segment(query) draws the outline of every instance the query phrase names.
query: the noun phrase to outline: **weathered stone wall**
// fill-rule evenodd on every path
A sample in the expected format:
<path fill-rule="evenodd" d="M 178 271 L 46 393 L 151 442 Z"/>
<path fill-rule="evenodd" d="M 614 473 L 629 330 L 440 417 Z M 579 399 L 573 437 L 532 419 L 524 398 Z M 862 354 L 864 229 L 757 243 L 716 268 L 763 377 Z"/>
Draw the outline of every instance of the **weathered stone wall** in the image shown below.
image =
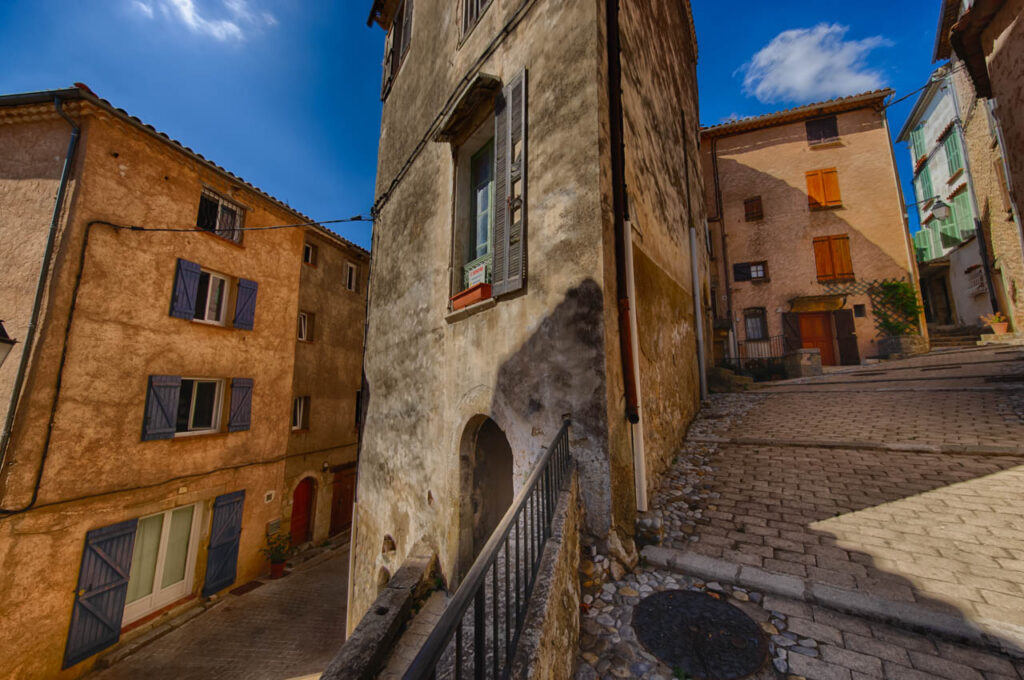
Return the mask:
<path fill-rule="evenodd" d="M 906 233 L 885 116 L 869 107 L 837 114 L 840 143 L 809 147 L 803 120 L 731 135 L 717 139 L 717 160 L 729 271 L 720 271 L 719 275 L 732 292 L 733 323 L 739 342 L 744 340 L 743 309 L 753 307 L 766 308 L 769 336 L 782 336 L 782 313 L 789 311 L 792 298 L 826 294 L 825 287 L 818 283 L 812 241 L 817 236 L 848 234 L 853 268 L 857 282 L 899 277 L 916 282 L 916 273 Z M 842 204 L 841 208 L 809 211 L 805 171 L 833 167 L 837 168 Z M 854 319 L 861 359 L 877 355 L 878 334 L 873 323 L 871 303 L 867 295 L 853 294 L 846 296 L 845 308 L 864 303 L 868 316 Z M 736 263 L 767 261 L 768 282 L 734 281 L 732 268 Z M 756 196 L 762 199 L 764 219 L 751 222 L 745 221 L 744 200 Z M 706 138 L 701 152 L 710 156 L 713 143 Z M 709 201 L 713 198 L 712 177 L 707 178 Z"/>
<path fill-rule="evenodd" d="M 986 58 L 993 96 L 997 104 L 996 114 L 1001 124 L 1008 156 L 1013 199 L 1019 211 L 1024 209 L 1024 153 L 1020 153 L 1024 146 L 1024 19 L 1024 0 L 1008 0 L 982 33 L 982 45 Z"/>

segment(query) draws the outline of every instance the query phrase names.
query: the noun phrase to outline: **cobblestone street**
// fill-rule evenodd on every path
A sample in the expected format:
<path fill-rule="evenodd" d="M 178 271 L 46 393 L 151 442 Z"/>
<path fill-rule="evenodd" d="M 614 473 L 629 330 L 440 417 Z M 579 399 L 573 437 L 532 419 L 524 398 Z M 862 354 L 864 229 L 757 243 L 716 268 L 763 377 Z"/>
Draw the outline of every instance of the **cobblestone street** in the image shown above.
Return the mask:
<path fill-rule="evenodd" d="M 669 587 L 717 590 L 781 634 L 771 637 L 776 667 L 763 677 L 853 678 L 1024 678 L 1024 452 L 1024 350 L 1002 348 L 945 352 L 781 383 L 747 393 L 711 396 L 640 525 L 661 536 L 661 546 L 644 549 L 645 565 L 591 597 L 583 633 L 579 677 L 671 677 L 671 673 L 637 644 L 628 619 L 638 594 Z M 752 611 L 754 601 L 763 602 L 768 613 Z M 737 599 L 729 584 L 742 588 Z"/>
<path fill-rule="evenodd" d="M 323 561 L 298 566 L 294 572 L 279 580 L 261 579 L 263 585 L 241 595 L 223 594 L 221 603 L 105 669 L 89 675 L 90 680 L 207 680 L 211 679 L 284 680 L 310 675 L 317 677 L 341 647 L 345 636 L 348 547 L 332 550 Z"/>

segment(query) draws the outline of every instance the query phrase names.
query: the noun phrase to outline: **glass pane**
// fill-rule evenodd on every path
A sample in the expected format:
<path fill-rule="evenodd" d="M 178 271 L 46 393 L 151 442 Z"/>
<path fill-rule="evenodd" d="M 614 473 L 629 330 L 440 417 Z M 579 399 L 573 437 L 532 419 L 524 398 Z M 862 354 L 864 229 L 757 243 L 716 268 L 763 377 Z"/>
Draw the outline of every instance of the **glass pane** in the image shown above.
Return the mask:
<path fill-rule="evenodd" d="M 163 514 L 141 519 L 138 524 L 131 566 L 126 602 L 130 603 L 149 595 L 153 592 L 154 578 L 163 523 Z"/>
<path fill-rule="evenodd" d="M 194 313 L 194 319 L 205 319 L 206 315 L 210 281 L 210 274 L 206 272 L 201 272 L 199 280 L 196 303 Z"/>
<path fill-rule="evenodd" d="M 221 321 L 223 302 L 225 287 L 225 280 L 218 277 L 211 277 L 211 285 L 209 293 L 209 301 L 206 319 L 210 321 Z"/>
<path fill-rule="evenodd" d="M 175 509 L 171 514 L 171 521 L 166 549 L 163 574 L 161 580 L 161 589 L 184 580 L 194 506 Z"/>
<path fill-rule="evenodd" d="M 176 432 L 185 432 L 189 430 L 189 417 L 192 401 L 192 397 L 195 381 L 191 380 L 182 380 L 180 391 L 176 425 Z"/>
<path fill-rule="evenodd" d="M 208 429 L 213 426 L 214 420 L 216 389 L 216 382 L 196 382 L 195 393 L 195 405 L 192 418 L 191 429 Z"/>

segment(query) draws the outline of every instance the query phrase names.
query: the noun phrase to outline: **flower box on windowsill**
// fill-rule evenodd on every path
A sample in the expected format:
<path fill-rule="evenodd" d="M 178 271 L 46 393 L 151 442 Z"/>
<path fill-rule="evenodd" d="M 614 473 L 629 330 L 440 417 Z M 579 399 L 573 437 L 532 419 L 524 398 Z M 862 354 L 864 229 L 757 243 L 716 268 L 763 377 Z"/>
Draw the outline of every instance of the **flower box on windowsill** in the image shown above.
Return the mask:
<path fill-rule="evenodd" d="M 451 298 L 452 312 L 492 297 L 492 286 L 488 283 L 479 283 L 462 291 Z"/>

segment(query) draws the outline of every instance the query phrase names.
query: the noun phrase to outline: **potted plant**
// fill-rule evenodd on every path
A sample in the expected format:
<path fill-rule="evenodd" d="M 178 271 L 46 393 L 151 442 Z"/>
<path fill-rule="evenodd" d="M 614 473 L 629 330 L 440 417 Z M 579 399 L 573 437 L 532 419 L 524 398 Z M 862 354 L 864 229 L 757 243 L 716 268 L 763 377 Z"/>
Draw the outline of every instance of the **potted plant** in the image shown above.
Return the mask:
<path fill-rule="evenodd" d="M 994 312 L 996 313 L 981 316 L 980 320 L 991 328 L 994 334 L 999 335 L 1005 334 L 1008 329 L 1008 318 L 999 312 Z"/>
<path fill-rule="evenodd" d="M 267 537 L 266 546 L 260 550 L 270 561 L 271 565 L 271 578 L 276 579 L 283 576 L 286 561 L 295 551 L 291 544 L 290 534 L 279 532 Z"/>

